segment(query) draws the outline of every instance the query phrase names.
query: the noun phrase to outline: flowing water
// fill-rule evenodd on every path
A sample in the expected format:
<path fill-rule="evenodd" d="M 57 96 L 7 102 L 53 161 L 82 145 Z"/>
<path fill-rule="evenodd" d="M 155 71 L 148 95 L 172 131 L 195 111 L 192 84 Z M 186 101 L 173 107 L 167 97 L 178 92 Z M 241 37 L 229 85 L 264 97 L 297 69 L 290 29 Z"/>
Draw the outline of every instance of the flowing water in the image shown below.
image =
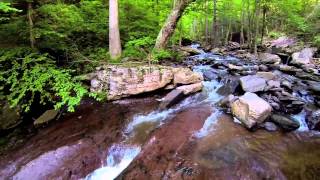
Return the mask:
<path fill-rule="evenodd" d="M 297 131 L 288 133 L 259 130 L 255 132 L 250 132 L 244 128 L 215 104 L 224 97 L 216 92 L 223 84 L 223 80 L 203 81 L 204 87 L 202 92 L 190 96 L 171 108 L 163 111 L 157 109 L 158 103 L 153 97 L 130 99 L 105 104 L 89 103 L 82 104 L 76 113 L 65 117 L 63 121 L 57 122 L 49 127 L 43 129 L 23 146 L 1 157 L 0 166 L 0 176 L 6 179 L 57 179 L 86 179 L 90 180 L 135 179 L 317 179 L 320 175 L 320 152 L 318 148 L 320 144 L 320 137 L 318 133 L 308 130 L 305 120 L 306 111 L 292 116 L 302 124 Z M 226 57 L 204 52 L 189 59 L 209 59 L 213 61 L 240 61 L 233 57 Z M 206 65 L 193 66 L 194 71 L 201 73 L 212 68 Z M 199 45 L 193 45 L 193 48 L 200 49 Z M 305 100 L 309 100 L 310 96 L 304 96 Z"/>

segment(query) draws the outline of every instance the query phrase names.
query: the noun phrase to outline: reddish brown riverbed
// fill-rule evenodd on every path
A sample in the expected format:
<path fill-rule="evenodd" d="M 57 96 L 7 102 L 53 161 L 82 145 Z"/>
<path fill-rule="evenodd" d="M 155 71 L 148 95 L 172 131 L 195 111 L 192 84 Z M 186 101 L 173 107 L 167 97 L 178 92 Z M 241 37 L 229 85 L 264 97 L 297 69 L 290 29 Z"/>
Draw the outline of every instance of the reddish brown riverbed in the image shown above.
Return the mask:
<path fill-rule="evenodd" d="M 230 116 L 223 114 L 219 116 L 211 131 L 201 138 L 196 137 L 194 133 L 201 129 L 209 116 L 216 111 L 213 107 L 205 103 L 181 109 L 169 116 L 161 126 L 148 122 L 143 123 L 135 129 L 135 135 L 125 140 L 123 131 L 135 114 L 147 114 L 156 109 L 157 103 L 154 98 L 140 98 L 120 101 L 116 103 L 99 104 L 95 103 L 84 103 L 75 114 L 70 114 L 42 129 L 35 135 L 29 139 L 21 146 L 9 151 L 1 157 L 0 168 L 0 178 L 5 179 L 78 179 L 83 178 L 105 164 L 108 151 L 112 144 L 124 142 L 141 146 L 141 151 L 128 167 L 120 174 L 119 179 L 259 179 L 317 179 L 320 175 L 320 139 L 318 135 L 312 132 L 293 132 L 289 133 L 275 132 L 271 133 L 261 130 L 253 133 L 248 131 L 238 124 L 234 123 Z"/>

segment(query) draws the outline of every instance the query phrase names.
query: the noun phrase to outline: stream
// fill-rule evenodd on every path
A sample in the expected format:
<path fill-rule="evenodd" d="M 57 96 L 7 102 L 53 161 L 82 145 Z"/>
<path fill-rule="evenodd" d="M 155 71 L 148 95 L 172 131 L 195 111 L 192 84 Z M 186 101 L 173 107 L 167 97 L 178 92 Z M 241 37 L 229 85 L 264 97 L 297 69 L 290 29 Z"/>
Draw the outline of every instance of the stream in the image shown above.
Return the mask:
<path fill-rule="evenodd" d="M 0 157 L 0 176 L 4 179 L 75 179 L 98 180 L 129 179 L 317 179 L 320 175 L 320 133 L 309 130 L 305 120 L 306 111 L 290 115 L 300 123 L 300 128 L 292 132 L 284 132 L 280 130 L 271 133 L 261 128 L 255 132 L 251 132 L 246 129 L 234 118 L 217 104 L 224 96 L 217 92 L 225 83 L 223 78 L 218 79 L 203 81 L 204 87 L 202 92 L 190 96 L 169 109 L 162 111 L 157 109 L 159 103 L 154 96 L 132 98 L 106 103 L 98 103 L 88 100 L 83 102 L 75 113 L 64 116 L 63 120 L 56 121 L 50 126 L 40 129 L 38 133 L 21 146 Z M 252 67 L 251 63 L 246 63 L 232 56 L 222 56 L 202 51 L 200 55 L 193 56 L 187 59 L 186 63 L 195 59 L 199 61 L 206 60 L 218 62 L 241 62 L 243 66 Z M 192 65 L 193 70 L 200 73 L 204 73 L 208 70 L 213 70 L 212 65 L 203 64 Z M 309 93 L 303 97 L 297 91 L 296 95 L 308 102 L 314 98 Z M 218 68 L 214 71 L 225 73 L 224 69 Z M 200 49 L 198 44 L 191 47 Z M 233 76 L 228 73 L 225 77 Z"/>

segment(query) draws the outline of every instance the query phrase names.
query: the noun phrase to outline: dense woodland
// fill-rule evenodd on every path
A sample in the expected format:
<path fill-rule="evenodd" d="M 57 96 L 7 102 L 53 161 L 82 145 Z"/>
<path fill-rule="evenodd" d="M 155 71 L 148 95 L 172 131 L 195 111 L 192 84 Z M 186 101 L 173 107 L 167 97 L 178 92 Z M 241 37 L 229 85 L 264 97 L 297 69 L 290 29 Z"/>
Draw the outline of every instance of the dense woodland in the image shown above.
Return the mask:
<path fill-rule="evenodd" d="M 200 42 L 203 46 L 220 47 L 225 45 L 230 41 L 234 41 L 256 53 L 266 39 L 287 36 L 297 38 L 302 42 L 320 46 L 320 5 L 318 0 L 161 0 L 99 0 L 1 0 L 0 5 L 0 67 L 1 99 L 9 102 L 11 106 L 18 106 L 24 111 L 29 111 L 34 103 L 49 104 L 59 108 L 67 106 L 69 111 L 73 111 L 75 106 L 79 104 L 83 97 L 90 96 L 99 100 L 103 98 L 98 94 L 89 93 L 88 89 L 80 80 L 81 75 L 91 72 L 98 66 L 102 64 L 137 63 L 160 63 L 165 60 L 178 61 L 183 57 L 174 48 L 192 42 Z"/>

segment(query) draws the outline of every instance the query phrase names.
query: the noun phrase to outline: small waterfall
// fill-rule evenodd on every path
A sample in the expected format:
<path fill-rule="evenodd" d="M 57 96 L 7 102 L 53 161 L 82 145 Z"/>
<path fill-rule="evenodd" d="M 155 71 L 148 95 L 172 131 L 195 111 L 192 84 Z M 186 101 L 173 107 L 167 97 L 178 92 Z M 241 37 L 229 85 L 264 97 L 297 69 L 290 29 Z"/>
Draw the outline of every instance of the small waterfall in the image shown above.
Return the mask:
<path fill-rule="evenodd" d="M 112 180 L 116 178 L 125 168 L 127 168 L 134 158 L 138 155 L 141 150 L 142 149 L 138 146 L 117 145 L 113 145 L 109 150 L 107 159 L 106 166 L 100 168 L 96 170 L 85 178 L 87 180 Z"/>
<path fill-rule="evenodd" d="M 306 114 L 305 110 L 304 110 L 299 113 L 299 114 L 291 116 L 291 117 L 296 120 L 300 123 L 300 127 L 296 130 L 299 131 L 309 131 L 309 129 L 306 122 Z"/>

